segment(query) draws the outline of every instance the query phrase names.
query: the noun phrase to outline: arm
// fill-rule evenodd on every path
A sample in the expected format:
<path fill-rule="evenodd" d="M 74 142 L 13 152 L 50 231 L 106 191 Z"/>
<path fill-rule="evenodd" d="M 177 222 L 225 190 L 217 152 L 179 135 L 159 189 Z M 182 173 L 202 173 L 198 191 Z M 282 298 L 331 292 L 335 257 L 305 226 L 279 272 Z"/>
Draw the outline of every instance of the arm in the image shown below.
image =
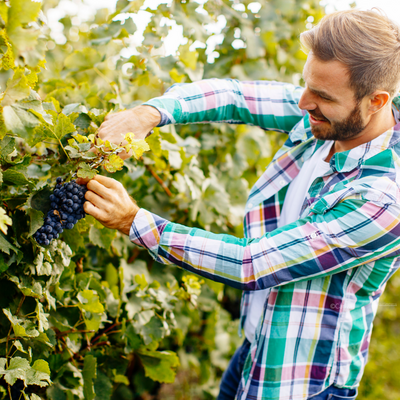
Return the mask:
<path fill-rule="evenodd" d="M 157 108 L 162 117 L 159 127 L 170 123 L 177 124 L 219 122 L 254 125 L 269 130 L 276 130 L 288 132 L 303 118 L 303 114 L 297 105 L 304 89 L 291 84 L 285 83 L 263 81 L 245 82 L 229 79 L 210 79 L 193 83 L 173 86 L 162 96 L 149 101 L 144 104 Z"/>
<path fill-rule="evenodd" d="M 315 214 L 275 230 L 257 239 L 241 239 L 228 235 L 217 235 L 203 230 L 187 227 L 169 222 L 143 209 L 139 210 L 133 222 L 130 232 L 130 238 L 134 243 L 147 248 L 152 256 L 159 262 L 166 264 L 176 264 L 187 270 L 207 278 L 244 290 L 260 290 L 303 280 L 308 280 L 334 274 L 370 262 L 388 255 L 400 249 L 400 207 L 395 204 L 383 207 L 366 200 L 345 200 L 325 214 Z"/>
<path fill-rule="evenodd" d="M 260 290 L 293 282 L 318 278 L 337 273 L 400 252 L 400 206 L 395 203 L 385 204 L 369 200 L 353 198 L 345 199 L 325 213 L 317 213 L 275 230 L 256 239 L 237 238 L 229 235 L 218 235 L 199 229 L 191 228 L 170 222 L 134 205 L 120 183 L 110 178 L 98 176 L 89 182 L 86 196 L 85 211 L 93 216 L 106 226 L 117 229 L 130 236 L 131 241 L 148 249 L 153 258 L 164 264 L 175 264 L 204 277 L 244 290 Z"/>
<path fill-rule="evenodd" d="M 144 139 L 154 127 L 170 124 L 181 124 L 207 122 L 222 122 L 255 125 L 267 130 L 276 130 L 284 132 L 288 132 L 303 118 L 303 114 L 297 105 L 304 89 L 290 84 L 264 81 L 248 82 L 243 82 L 227 79 L 211 79 L 188 84 L 174 85 L 162 96 L 150 100 L 143 105 L 124 111 L 109 114 L 99 129 L 98 135 L 104 140 L 108 140 L 113 143 L 121 143 L 121 135 L 132 131 L 137 139 Z M 122 159 L 130 156 L 125 153 L 121 153 Z"/>

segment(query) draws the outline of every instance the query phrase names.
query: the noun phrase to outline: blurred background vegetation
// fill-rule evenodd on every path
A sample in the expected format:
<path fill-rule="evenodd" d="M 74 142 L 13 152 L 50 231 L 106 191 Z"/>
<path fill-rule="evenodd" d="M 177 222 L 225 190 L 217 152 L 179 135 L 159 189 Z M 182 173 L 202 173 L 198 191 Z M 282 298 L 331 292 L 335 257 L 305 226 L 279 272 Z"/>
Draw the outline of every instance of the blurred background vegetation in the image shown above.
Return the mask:
<path fill-rule="evenodd" d="M 248 1 L 211 0 L 203 2 L 184 0 L 152 5 L 141 0 L 118 0 L 114 8 L 89 8 L 79 1 L 43 0 L 42 13 L 38 22 L 43 32 L 38 45 L 46 57 L 46 69 L 40 73 L 36 89 L 43 100 L 57 99 L 62 107 L 76 102 L 91 110 L 118 110 L 133 107 L 161 94 L 172 84 L 190 82 L 208 78 L 232 78 L 242 80 L 275 80 L 301 84 L 301 73 L 306 57 L 300 48 L 299 33 L 317 24 L 326 12 L 318 0 L 268 0 Z M 195 124 L 157 129 L 150 141 L 154 152 L 143 157 L 143 166 L 127 164 L 124 170 L 112 175 L 121 181 L 140 205 L 171 220 L 187 225 L 242 236 L 244 208 L 249 190 L 264 170 L 285 139 L 283 134 L 264 131 L 256 127 L 215 124 Z M 179 304 L 174 310 L 177 326 L 171 325 L 167 335 L 161 328 L 152 328 L 160 349 L 172 349 L 178 354 L 180 363 L 174 383 L 160 383 L 145 377 L 143 371 L 136 364 L 128 367 L 129 384 L 115 388 L 114 399 L 167 399 L 188 400 L 213 399 L 218 393 L 219 380 L 236 348 L 242 343 L 237 332 L 241 291 L 207 281 L 202 284 L 201 293 L 188 304 Z M 358 396 L 359 400 L 400 399 L 400 386 L 396 367 L 400 360 L 400 345 L 397 339 L 400 332 L 400 308 L 397 302 L 397 292 L 400 287 L 400 277 L 395 275 L 389 282 L 381 301 L 373 332 L 369 358 Z M 107 255 L 100 246 L 83 249 L 83 243 L 69 239 L 74 261 L 87 257 L 86 269 L 103 273 L 105 262 L 114 264 L 122 257 L 149 280 L 163 282 L 170 276 L 182 283 L 186 274 L 177 268 L 160 266 L 143 251 L 132 248 L 117 235 Z M 52 150 L 44 143 L 37 143 L 33 151 L 47 158 Z M 179 30 L 179 43 L 168 44 L 168 35 Z M 11 76 L 11 70 L 0 73 L 0 86 L 4 88 L 6 80 Z M 62 398 L 49 391 L 49 398 Z M 190 281 L 185 288 L 190 291 Z"/>

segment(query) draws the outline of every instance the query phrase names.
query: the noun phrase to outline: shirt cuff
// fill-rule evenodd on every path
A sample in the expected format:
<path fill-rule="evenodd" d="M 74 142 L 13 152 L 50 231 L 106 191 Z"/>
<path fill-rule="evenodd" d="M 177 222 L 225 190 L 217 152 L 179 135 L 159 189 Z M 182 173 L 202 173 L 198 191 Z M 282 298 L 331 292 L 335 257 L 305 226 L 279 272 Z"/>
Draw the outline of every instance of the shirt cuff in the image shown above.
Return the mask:
<path fill-rule="evenodd" d="M 134 243 L 142 247 L 146 247 L 154 258 L 158 258 L 158 250 L 161 236 L 165 227 L 169 222 L 169 221 L 157 215 L 150 212 L 145 209 L 141 208 L 137 213 L 132 223 L 129 234 L 129 239 Z"/>

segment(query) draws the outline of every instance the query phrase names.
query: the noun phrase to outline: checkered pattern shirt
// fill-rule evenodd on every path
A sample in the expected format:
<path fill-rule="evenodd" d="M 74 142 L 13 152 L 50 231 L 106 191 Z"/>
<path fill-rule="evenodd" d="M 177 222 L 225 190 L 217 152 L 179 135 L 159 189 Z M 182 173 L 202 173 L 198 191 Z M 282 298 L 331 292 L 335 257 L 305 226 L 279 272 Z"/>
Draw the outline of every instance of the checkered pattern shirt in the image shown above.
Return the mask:
<path fill-rule="evenodd" d="M 236 399 L 295 400 L 306 399 L 333 385 L 344 388 L 355 388 L 359 385 L 367 360 L 372 328 L 380 297 L 388 280 L 400 266 L 400 249 L 400 123 L 373 140 L 347 151 L 335 153 L 330 161 L 330 170 L 312 183 L 304 202 L 300 217 L 297 221 L 277 229 L 283 204 L 288 187 L 304 164 L 324 142 L 312 136 L 307 114 L 298 108 L 298 103 L 304 89 L 290 84 L 264 81 L 250 82 L 211 79 L 184 85 L 175 85 L 164 95 L 144 103 L 157 108 L 162 114 L 161 125 L 206 122 L 222 122 L 256 125 L 265 130 L 282 131 L 288 134 L 288 139 L 251 190 L 245 210 L 243 238 L 187 227 L 171 222 L 141 208 L 133 222 L 130 232 L 131 241 L 146 248 L 157 262 L 176 265 L 199 275 L 243 290 L 241 313 L 241 327 L 246 317 L 250 299 L 255 290 L 265 289 L 269 291 L 250 351 L 245 363 Z M 398 123 L 400 98 L 395 98 L 391 107 Z"/>

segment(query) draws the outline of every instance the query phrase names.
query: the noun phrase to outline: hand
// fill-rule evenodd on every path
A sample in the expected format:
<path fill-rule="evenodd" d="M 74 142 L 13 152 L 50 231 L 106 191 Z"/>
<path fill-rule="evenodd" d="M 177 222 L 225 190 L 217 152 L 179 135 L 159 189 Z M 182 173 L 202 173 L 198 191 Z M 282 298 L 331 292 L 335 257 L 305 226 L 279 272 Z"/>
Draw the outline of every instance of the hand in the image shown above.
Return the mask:
<path fill-rule="evenodd" d="M 150 131 L 160 123 L 161 118 L 160 112 L 155 108 L 150 106 L 137 106 L 135 108 L 115 113 L 108 114 L 98 130 L 98 135 L 103 141 L 107 140 L 115 144 L 119 145 L 123 139 L 123 135 L 129 132 L 135 133 L 135 139 L 144 139 Z M 127 153 L 124 151 L 118 154 L 122 159 L 126 159 L 132 156 L 132 152 Z"/>
<path fill-rule="evenodd" d="M 136 204 L 136 203 L 129 195 L 121 183 L 114 179 L 98 175 L 87 183 L 88 190 L 85 195 L 86 201 L 84 204 L 84 210 L 87 214 L 91 215 L 107 228 L 116 229 L 125 234 L 129 235 L 130 228 L 135 217 L 140 208 Z"/>

